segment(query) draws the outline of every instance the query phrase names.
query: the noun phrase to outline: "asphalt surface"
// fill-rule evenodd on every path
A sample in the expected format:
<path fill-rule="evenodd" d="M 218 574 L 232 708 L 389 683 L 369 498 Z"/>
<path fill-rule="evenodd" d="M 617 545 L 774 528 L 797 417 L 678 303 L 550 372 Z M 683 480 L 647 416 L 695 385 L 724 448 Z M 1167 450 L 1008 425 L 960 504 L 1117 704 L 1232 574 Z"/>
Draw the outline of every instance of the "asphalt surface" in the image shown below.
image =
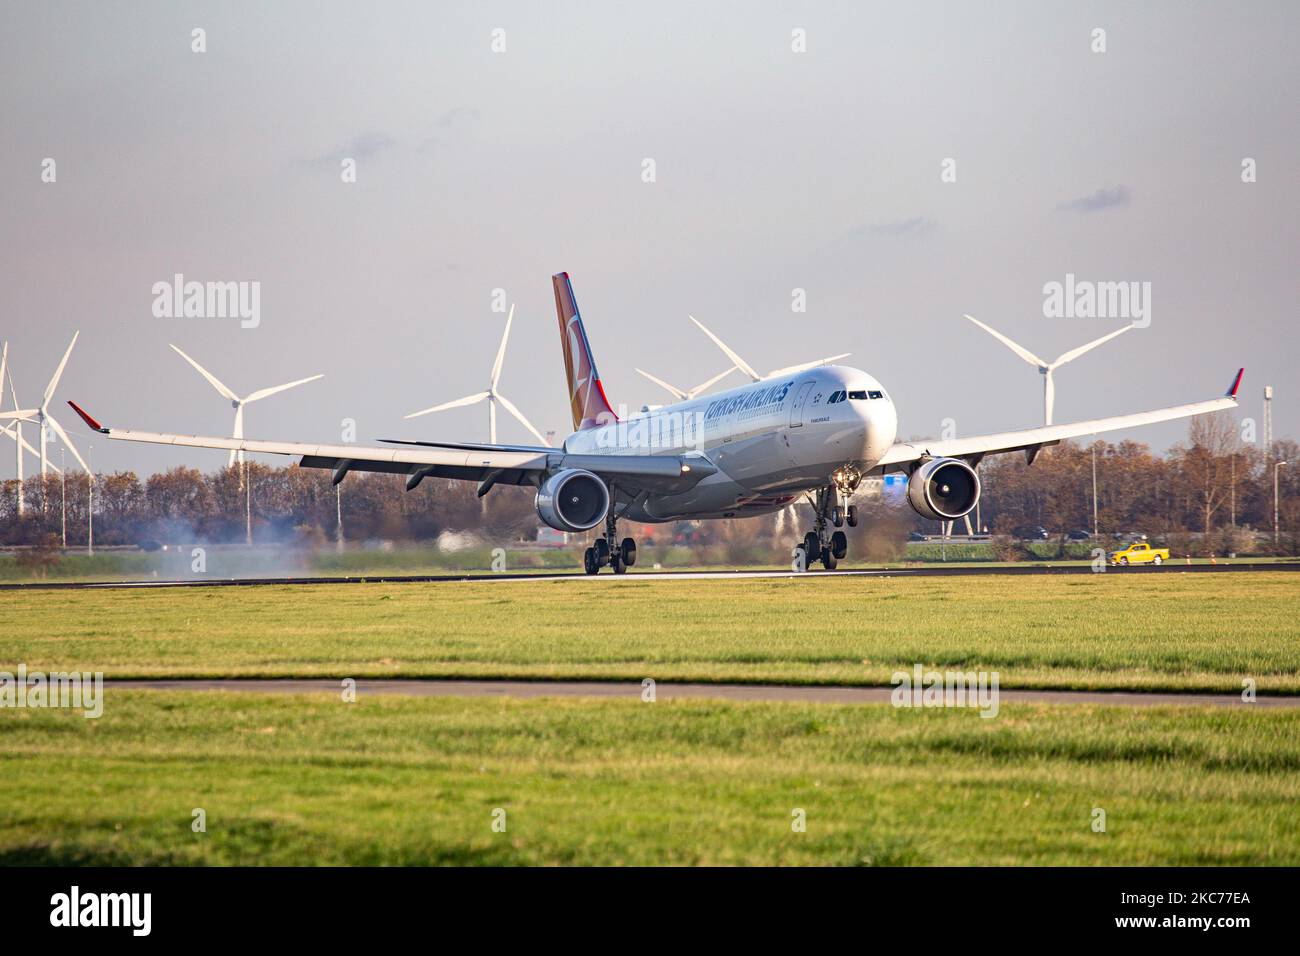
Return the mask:
<path fill-rule="evenodd" d="M 518 698 L 569 697 L 640 699 L 644 690 L 641 682 L 405 679 L 401 680 L 362 679 L 355 681 L 358 698 L 368 694 L 401 695 L 423 697 L 513 697 Z M 881 687 L 756 684 L 655 683 L 655 700 L 698 699 L 856 704 L 890 703 L 893 687 Z M 1253 703 L 1245 703 L 1239 694 L 1165 693 L 999 689 L 999 703 L 1105 704 L 1123 706 L 1227 706 L 1277 708 L 1300 707 L 1300 696 L 1258 696 Z M 105 689 L 136 689 L 166 691 L 221 691 L 293 694 L 302 693 L 342 694 L 342 681 L 332 679 L 189 679 L 105 681 Z"/>
<path fill-rule="evenodd" d="M 1094 573 L 1090 564 L 1059 566 L 960 567 L 929 566 L 917 568 L 815 570 L 799 573 L 786 570 L 684 571 L 632 571 L 625 575 L 614 575 L 606 569 L 596 576 L 587 576 L 579 570 L 553 574 L 490 572 L 454 573 L 430 575 L 396 575 L 388 574 L 357 576 L 236 578 L 204 577 L 198 579 L 88 582 L 41 582 L 0 584 L 0 590 L 46 590 L 127 589 L 239 586 L 334 585 L 372 583 L 414 583 L 526 581 L 541 582 L 567 581 L 682 580 L 781 578 L 809 580 L 825 577 L 847 578 L 862 577 L 940 577 L 999 574 L 1017 576 Z M 1197 564 L 1189 565 L 1170 562 L 1160 566 L 1138 566 L 1107 569 L 1106 573 L 1119 574 L 1231 573 L 1258 571 L 1279 571 L 1300 572 L 1300 562 Z"/>

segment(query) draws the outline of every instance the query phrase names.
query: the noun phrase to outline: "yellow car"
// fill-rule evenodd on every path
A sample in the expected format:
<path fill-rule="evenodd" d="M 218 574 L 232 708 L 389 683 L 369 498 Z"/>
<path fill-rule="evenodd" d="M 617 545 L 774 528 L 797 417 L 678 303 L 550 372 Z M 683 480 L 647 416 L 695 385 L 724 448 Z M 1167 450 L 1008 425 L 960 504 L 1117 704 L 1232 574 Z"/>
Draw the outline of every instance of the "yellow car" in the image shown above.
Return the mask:
<path fill-rule="evenodd" d="M 1112 552 L 1108 555 L 1109 563 L 1113 566 L 1117 565 L 1126 566 L 1133 564 L 1147 563 L 1159 565 L 1164 561 L 1169 559 L 1169 550 L 1164 548 L 1152 548 L 1147 542 L 1135 542 L 1120 550 Z"/>

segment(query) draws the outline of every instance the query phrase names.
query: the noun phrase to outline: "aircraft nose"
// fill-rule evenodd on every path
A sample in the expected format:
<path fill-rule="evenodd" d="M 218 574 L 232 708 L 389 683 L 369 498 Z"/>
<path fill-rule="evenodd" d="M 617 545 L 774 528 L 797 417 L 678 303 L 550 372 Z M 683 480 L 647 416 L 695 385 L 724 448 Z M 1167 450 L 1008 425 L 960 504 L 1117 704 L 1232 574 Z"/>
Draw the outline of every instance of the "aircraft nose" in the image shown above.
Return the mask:
<path fill-rule="evenodd" d="M 879 460 L 895 441 L 897 425 L 896 413 L 891 403 L 886 399 L 874 399 L 859 403 L 857 411 L 862 423 L 863 461 L 874 462 Z"/>

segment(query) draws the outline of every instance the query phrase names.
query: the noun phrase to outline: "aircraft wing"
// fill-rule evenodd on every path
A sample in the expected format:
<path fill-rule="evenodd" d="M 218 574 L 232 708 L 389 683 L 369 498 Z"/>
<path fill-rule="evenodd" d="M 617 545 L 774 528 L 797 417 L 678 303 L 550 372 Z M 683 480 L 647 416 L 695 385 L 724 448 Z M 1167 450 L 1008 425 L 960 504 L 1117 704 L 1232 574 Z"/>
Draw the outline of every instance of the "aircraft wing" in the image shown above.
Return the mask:
<path fill-rule="evenodd" d="M 332 470 L 335 485 L 352 470 L 407 475 L 408 491 L 426 477 L 478 481 L 481 496 L 495 484 L 538 485 L 547 473 L 564 468 L 580 468 L 592 471 L 629 492 L 644 491 L 685 492 L 717 470 L 700 455 L 573 455 L 560 448 L 549 449 L 533 446 L 393 443 L 386 447 L 285 442 L 145 432 L 104 427 L 72 401 L 68 403 L 89 427 L 111 439 L 184 447 L 208 448 L 300 457 L 299 466 Z"/>
<path fill-rule="evenodd" d="M 1063 440 L 1200 415 L 1236 407 L 1238 391 L 1245 369 L 1239 370 L 1229 390 L 1220 398 L 1126 415 L 978 436 L 940 440 L 922 440 L 894 444 L 879 461 L 873 472 L 883 473 L 908 470 L 908 465 L 928 457 L 947 457 L 967 459 L 973 466 L 986 455 L 1024 450 L 1031 463 L 1041 447 L 1057 444 Z"/>

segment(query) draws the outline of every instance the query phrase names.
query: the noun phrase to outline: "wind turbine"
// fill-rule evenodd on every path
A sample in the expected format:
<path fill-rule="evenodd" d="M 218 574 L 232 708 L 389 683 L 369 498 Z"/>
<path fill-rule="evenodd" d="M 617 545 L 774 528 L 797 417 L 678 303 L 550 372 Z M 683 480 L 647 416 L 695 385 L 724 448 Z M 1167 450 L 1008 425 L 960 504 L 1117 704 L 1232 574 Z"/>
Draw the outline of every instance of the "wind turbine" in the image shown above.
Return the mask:
<path fill-rule="evenodd" d="M 231 438 L 243 439 L 244 407 L 249 404 L 294 387 L 322 378 L 324 376 L 319 374 L 280 385 L 255 391 L 241 398 L 202 366 L 172 343 L 171 348 L 191 365 L 224 397 L 230 401 L 235 413 Z M 231 467 L 238 461 L 242 464 L 244 460 L 244 452 L 231 449 L 227 467 Z"/>
<path fill-rule="evenodd" d="M 764 375 L 757 372 L 719 338 L 692 315 L 690 319 L 699 328 L 721 349 L 740 371 L 747 375 L 755 382 L 782 375 L 798 373 L 848 357 L 852 353 L 844 353 L 819 359 L 809 362 L 776 369 Z"/>
<path fill-rule="evenodd" d="M 488 389 L 468 396 L 447 402 L 406 415 L 405 420 L 453 408 L 472 405 L 485 400 L 488 402 L 489 442 L 495 445 L 497 441 L 496 418 L 496 406 L 498 402 L 544 445 L 550 445 L 547 441 L 514 404 L 504 397 L 497 389 L 513 318 L 514 305 L 510 309 L 502 338 L 492 367 Z"/>
<path fill-rule="evenodd" d="M 1054 385 L 1052 374 L 1054 370 L 1132 328 L 1132 324 L 1121 328 L 1089 343 L 1061 354 L 1054 362 L 1047 362 L 977 319 L 967 313 L 965 317 L 1000 341 L 1026 362 L 1036 366 L 1044 378 L 1044 425 L 1052 424 L 1054 397 Z"/>
<path fill-rule="evenodd" d="M 15 418 L 10 424 L 0 426 L 0 432 L 15 441 L 18 451 L 16 458 L 17 477 L 21 483 L 23 475 L 21 450 L 25 450 L 34 457 L 39 458 L 39 453 L 22 435 L 21 425 L 25 418 Z M 7 368 L 7 341 L 0 350 L 0 407 L 3 403 L 3 384 L 7 377 L 9 383 L 10 393 L 15 410 L 19 409 L 12 377 Z M 50 463 L 49 467 L 59 472 L 58 467 Z M 0 418 L 6 417 L 0 413 Z"/>
<path fill-rule="evenodd" d="M 734 364 L 728 369 L 691 389 L 684 390 L 672 385 L 641 369 L 637 368 L 635 370 L 644 377 L 662 387 L 680 401 L 686 401 L 694 398 L 706 391 L 737 368 Z"/>
<path fill-rule="evenodd" d="M 15 441 L 15 472 L 17 481 L 16 496 L 17 515 L 21 518 L 25 511 L 23 457 L 24 450 L 34 457 L 39 457 L 39 452 L 28 443 L 22 433 L 22 418 L 16 418 L 11 422 L 0 426 L 0 432 Z M 12 380 L 12 376 L 7 367 L 7 355 L 8 345 L 6 341 L 0 349 L 0 408 L 3 404 L 3 388 L 6 377 L 9 382 L 10 392 L 15 412 L 19 409 L 16 393 Z M 60 469 L 50 464 L 57 472 Z"/>
<path fill-rule="evenodd" d="M 33 409 L 20 409 L 16 407 L 13 411 L 0 413 L 0 420 L 7 419 L 14 420 L 16 428 L 20 429 L 19 422 L 30 421 L 38 423 L 40 430 L 39 452 L 41 475 L 43 479 L 47 474 L 50 466 L 47 456 L 47 425 L 63 442 L 83 468 L 89 473 L 89 467 L 81 456 L 63 428 L 50 413 L 49 406 L 80 332 L 76 332 L 73 337 L 69 346 L 44 392 L 40 406 Z M 11 380 L 11 395 L 13 390 Z M 14 401 L 17 407 L 16 395 Z"/>

